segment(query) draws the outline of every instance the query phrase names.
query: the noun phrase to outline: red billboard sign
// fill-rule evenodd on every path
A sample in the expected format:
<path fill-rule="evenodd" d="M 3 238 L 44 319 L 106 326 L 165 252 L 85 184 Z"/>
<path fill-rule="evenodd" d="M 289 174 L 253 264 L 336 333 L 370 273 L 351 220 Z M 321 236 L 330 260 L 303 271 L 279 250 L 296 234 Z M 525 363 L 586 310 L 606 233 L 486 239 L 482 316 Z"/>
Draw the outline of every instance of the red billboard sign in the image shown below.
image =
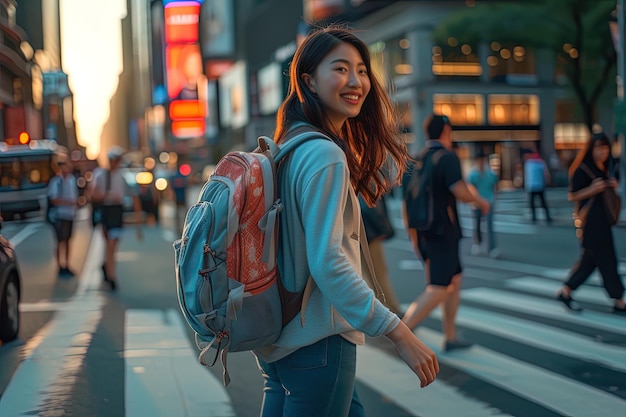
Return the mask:
<path fill-rule="evenodd" d="M 183 2 L 181 3 L 172 3 L 164 9 L 165 25 L 165 40 L 167 44 L 180 43 L 189 43 L 198 42 L 198 29 L 200 8 L 200 4 L 196 3 Z"/>

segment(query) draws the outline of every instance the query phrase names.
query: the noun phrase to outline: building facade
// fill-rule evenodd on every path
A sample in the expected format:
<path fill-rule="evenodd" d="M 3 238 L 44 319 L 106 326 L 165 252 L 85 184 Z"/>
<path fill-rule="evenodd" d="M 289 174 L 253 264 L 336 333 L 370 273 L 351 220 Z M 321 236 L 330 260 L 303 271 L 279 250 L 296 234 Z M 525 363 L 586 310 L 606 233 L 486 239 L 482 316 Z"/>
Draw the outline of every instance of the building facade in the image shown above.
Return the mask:
<path fill-rule="evenodd" d="M 433 39 L 433 30 L 445 16 L 469 6 L 463 1 L 394 1 L 385 2 L 305 1 L 289 9 L 281 2 L 271 0 L 259 1 L 250 0 L 241 17 L 245 39 L 243 52 L 248 66 L 250 115 L 245 144 L 252 147 L 257 136 L 273 131 L 274 114 L 286 90 L 287 79 L 285 75 L 303 21 L 349 22 L 370 47 L 375 70 L 385 81 L 401 116 L 407 144 L 413 153 L 423 145 L 422 120 L 433 111 L 448 115 L 454 127 L 453 141 L 465 168 L 469 168 L 475 154 L 480 152 L 489 154 L 492 165 L 499 173 L 503 186 L 519 186 L 524 155 L 532 149 L 537 148 L 549 162 L 554 175 L 554 185 L 566 185 L 566 168 L 588 137 L 588 129 L 576 112 L 576 101 L 556 65 L 556 56 L 550 51 L 527 48 L 523 45 L 501 45 L 496 42 L 478 45 L 462 45 L 452 37 L 439 46 Z M 606 131 L 610 131 L 612 90 L 608 88 L 602 99 L 599 121 Z M 263 29 L 271 21 L 279 32 L 268 34 Z"/>
<path fill-rule="evenodd" d="M 43 82 L 41 70 L 33 61 L 33 50 L 29 47 L 27 34 L 17 23 L 17 2 L 13 0 L 0 0 L 0 139 L 8 144 L 16 144 L 29 138 L 38 139 L 43 138 L 41 111 L 43 96 Z"/>

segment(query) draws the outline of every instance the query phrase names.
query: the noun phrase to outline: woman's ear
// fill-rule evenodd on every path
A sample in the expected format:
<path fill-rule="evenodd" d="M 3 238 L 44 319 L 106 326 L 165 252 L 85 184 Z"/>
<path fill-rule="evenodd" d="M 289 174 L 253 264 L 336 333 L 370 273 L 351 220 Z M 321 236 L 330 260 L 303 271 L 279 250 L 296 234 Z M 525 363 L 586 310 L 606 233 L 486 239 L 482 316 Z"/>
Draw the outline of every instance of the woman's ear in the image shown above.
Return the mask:
<path fill-rule="evenodd" d="M 302 75 L 302 79 L 304 83 L 313 94 L 316 94 L 316 90 L 314 81 L 310 74 L 304 73 Z"/>

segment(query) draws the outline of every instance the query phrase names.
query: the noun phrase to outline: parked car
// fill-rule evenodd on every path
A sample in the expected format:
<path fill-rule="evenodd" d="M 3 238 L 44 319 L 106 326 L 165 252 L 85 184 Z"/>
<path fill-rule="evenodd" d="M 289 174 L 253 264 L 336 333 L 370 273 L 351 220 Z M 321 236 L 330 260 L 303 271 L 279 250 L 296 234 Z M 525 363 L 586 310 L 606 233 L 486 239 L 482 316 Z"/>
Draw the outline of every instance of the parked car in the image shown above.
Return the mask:
<path fill-rule="evenodd" d="M 21 289 L 19 269 L 13 245 L 0 233 L 0 343 L 6 343 L 13 340 L 18 336 L 20 324 L 19 305 Z M 0 230 L 1 228 L 1 219 L 0 221 Z"/>

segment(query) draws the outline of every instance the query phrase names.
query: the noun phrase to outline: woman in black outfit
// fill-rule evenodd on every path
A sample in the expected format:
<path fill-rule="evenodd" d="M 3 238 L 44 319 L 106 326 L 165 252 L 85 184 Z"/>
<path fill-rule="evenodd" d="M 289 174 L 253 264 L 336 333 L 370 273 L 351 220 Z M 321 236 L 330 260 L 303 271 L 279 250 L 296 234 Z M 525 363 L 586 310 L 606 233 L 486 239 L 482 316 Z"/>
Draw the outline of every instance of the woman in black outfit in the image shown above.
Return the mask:
<path fill-rule="evenodd" d="M 602 193 L 608 186 L 617 189 L 617 181 L 609 176 L 610 143 L 605 133 L 596 133 L 591 138 L 586 147 L 571 165 L 570 170 L 570 190 L 568 194 L 568 199 L 576 203 L 580 211 L 588 210 L 586 220 L 576 232 L 581 242 L 581 256 L 570 272 L 570 276 L 558 293 L 556 298 L 572 311 L 581 311 L 580 307 L 572 298 L 571 293 L 584 283 L 597 266 L 603 279 L 603 285 L 610 298 L 614 300 L 613 312 L 621 314 L 626 313 L 626 308 L 623 297 L 624 287 L 619 275 L 617 258 L 610 223 L 607 216 L 605 204 Z"/>

